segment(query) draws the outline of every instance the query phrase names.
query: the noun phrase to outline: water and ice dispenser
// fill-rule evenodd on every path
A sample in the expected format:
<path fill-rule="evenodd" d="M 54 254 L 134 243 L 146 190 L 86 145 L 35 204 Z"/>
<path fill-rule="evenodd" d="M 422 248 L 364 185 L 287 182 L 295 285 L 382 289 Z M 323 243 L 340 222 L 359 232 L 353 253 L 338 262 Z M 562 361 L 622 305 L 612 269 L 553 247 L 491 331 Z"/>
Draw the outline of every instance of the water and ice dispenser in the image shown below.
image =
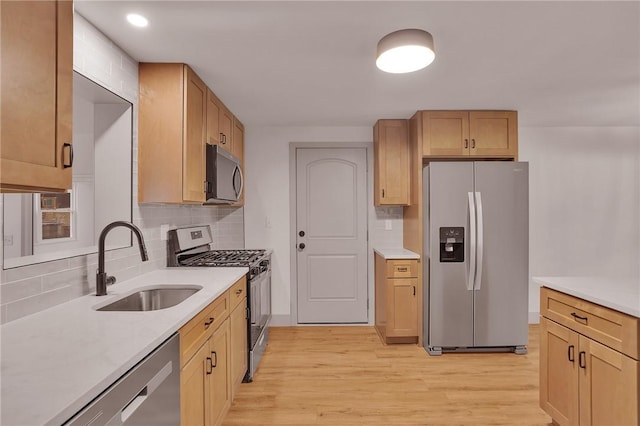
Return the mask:
<path fill-rule="evenodd" d="M 464 245 L 464 227 L 439 227 L 440 235 L 440 262 L 464 262 L 464 254 L 465 250 Z"/>

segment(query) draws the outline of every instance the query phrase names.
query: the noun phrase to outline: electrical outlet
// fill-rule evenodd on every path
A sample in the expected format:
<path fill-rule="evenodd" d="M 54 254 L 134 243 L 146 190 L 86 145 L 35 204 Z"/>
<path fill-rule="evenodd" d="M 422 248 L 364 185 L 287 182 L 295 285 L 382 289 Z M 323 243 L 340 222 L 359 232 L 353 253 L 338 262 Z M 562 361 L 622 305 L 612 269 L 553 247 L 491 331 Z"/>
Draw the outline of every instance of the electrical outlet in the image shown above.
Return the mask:
<path fill-rule="evenodd" d="M 3 241 L 4 245 L 7 246 L 12 246 L 13 244 L 13 235 L 5 235 Z"/>

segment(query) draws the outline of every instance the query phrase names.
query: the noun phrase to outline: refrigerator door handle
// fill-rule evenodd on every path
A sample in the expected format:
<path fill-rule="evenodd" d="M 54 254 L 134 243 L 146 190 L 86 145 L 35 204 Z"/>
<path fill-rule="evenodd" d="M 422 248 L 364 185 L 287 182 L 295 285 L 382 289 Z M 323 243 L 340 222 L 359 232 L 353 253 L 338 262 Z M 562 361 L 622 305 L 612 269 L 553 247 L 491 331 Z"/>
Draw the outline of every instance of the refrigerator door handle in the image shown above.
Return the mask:
<path fill-rule="evenodd" d="M 476 263 L 477 261 L 475 284 L 475 290 L 480 290 L 482 282 L 483 256 L 484 247 L 483 234 L 483 207 L 480 192 L 475 192 L 475 195 L 477 207 L 477 256 Z"/>
<path fill-rule="evenodd" d="M 467 286 L 467 290 L 472 291 L 474 290 L 475 282 L 476 256 L 476 211 L 474 197 L 474 192 L 468 192 L 469 214 L 469 241 L 470 239 L 469 248 L 469 270 Z"/>

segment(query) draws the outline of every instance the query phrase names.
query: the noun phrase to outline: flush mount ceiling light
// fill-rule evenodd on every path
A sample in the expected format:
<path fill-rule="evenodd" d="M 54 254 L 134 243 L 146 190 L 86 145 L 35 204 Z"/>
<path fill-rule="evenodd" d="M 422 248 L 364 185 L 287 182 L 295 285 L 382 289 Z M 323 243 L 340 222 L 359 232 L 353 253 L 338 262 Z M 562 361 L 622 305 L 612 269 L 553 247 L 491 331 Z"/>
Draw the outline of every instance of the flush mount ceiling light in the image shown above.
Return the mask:
<path fill-rule="evenodd" d="M 128 22 L 133 25 L 137 27 L 146 27 L 148 24 L 148 19 L 143 16 L 139 14 L 131 13 L 126 16 Z"/>
<path fill-rule="evenodd" d="M 417 29 L 405 29 L 390 33 L 384 37 L 378 42 L 376 66 L 381 70 L 390 73 L 407 73 L 419 70 L 429 65 L 435 58 L 433 38 L 429 32 Z"/>

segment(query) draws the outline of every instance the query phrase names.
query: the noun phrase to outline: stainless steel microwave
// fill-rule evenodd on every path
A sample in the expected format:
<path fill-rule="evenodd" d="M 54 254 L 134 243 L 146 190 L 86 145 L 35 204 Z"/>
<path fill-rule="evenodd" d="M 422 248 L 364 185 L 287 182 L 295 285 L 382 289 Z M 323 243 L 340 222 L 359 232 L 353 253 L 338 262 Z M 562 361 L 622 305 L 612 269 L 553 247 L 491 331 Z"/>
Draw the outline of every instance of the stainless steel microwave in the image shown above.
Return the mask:
<path fill-rule="evenodd" d="M 243 187 L 243 176 L 239 159 L 219 146 L 215 145 L 206 144 L 206 176 L 205 187 L 206 199 L 205 204 L 230 204 L 238 201 L 241 195 Z"/>

